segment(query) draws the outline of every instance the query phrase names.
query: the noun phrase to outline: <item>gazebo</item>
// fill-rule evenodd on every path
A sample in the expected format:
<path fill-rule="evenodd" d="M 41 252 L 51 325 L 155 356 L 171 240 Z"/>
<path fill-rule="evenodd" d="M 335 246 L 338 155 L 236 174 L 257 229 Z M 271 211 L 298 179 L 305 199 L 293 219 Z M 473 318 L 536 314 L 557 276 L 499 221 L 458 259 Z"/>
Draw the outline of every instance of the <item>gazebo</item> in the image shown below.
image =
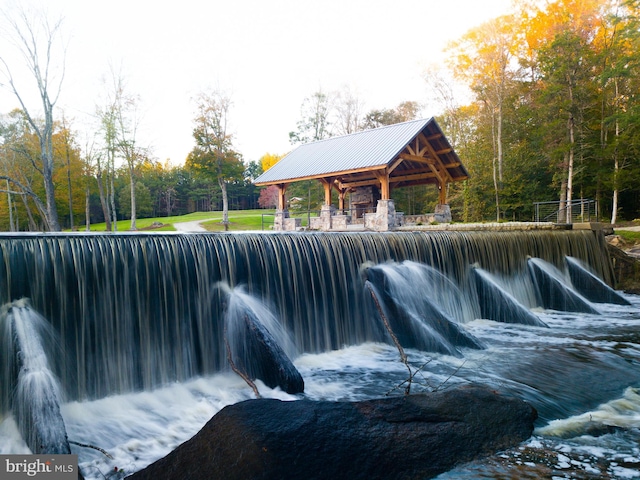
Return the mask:
<path fill-rule="evenodd" d="M 299 146 L 254 181 L 256 185 L 266 186 L 273 185 L 278 187 L 279 197 L 274 230 L 294 230 L 300 228 L 300 219 L 290 218 L 285 197 L 287 186 L 292 183 L 305 180 L 316 179 L 324 186 L 325 200 L 318 218 L 312 218 L 311 229 L 326 230 L 345 230 L 354 223 L 362 223 L 364 229 L 379 231 L 391 230 L 402 225 L 404 216 L 396 211 L 391 195 L 392 189 L 415 185 L 434 184 L 439 190 L 438 204 L 435 210 L 435 219 L 441 222 L 451 221 L 451 216 L 446 194 L 448 183 L 468 179 L 468 173 L 435 120 L 431 118 L 401 123 L 310 143 Z M 339 204 L 337 210 L 331 203 L 331 193 L 334 188 L 338 193 Z M 345 210 L 345 196 L 350 193 L 350 209 Z"/>

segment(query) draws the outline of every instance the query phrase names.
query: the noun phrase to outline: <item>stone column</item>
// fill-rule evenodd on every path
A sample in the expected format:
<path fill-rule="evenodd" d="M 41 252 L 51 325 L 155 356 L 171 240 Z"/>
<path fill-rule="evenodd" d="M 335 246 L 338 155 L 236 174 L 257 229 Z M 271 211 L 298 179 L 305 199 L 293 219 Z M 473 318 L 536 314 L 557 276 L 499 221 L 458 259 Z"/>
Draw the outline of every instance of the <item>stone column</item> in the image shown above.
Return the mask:
<path fill-rule="evenodd" d="M 452 217 L 450 207 L 448 204 L 438 204 L 435 208 L 435 221 L 442 223 L 449 223 L 452 221 Z"/>
<path fill-rule="evenodd" d="M 376 231 L 387 231 L 392 230 L 399 225 L 397 218 L 394 201 L 391 199 L 386 200 L 382 199 L 377 202 L 376 214 L 369 214 L 365 215 L 365 228 Z"/>
<path fill-rule="evenodd" d="M 315 230 L 327 231 L 331 230 L 332 226 L 332 218 L 335 211 L 335 207 L 328 205 L 323 205 L 321 208 L 320 215 L 317 217 L 312 217 L 310 220 L 310 229 Z"/>
<path fill-rule="evenodd" d="M 276 209 L 275 214 L 274 225 L 273 229 L 276 231 L 282 231 L 286 230 L 286 221 L 289 217 L 289 211 L 286 209 Z"/>

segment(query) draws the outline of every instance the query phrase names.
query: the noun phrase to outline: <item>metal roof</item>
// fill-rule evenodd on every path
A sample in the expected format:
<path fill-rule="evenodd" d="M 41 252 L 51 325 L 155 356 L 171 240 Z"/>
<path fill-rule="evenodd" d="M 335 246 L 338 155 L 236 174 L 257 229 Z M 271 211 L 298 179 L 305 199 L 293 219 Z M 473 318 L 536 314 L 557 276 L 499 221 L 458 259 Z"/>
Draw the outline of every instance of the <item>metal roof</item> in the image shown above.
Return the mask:
<path fill-rule="evenodd" d="M 423 132 L 423 138 L 438 136 L 434 151 L 449 150 L 446 155 L 442 155 L 439 159 L 446 167 L 446 163 L 456 164 L 456 177 L 469 176 L 433 118 L 429 118 L 401 123 L 323 140 L 299 146 L 256 179 L 254 183 L 263 185 L 279 183 L 289 183 L 298 179 L 322 178 L 360 171 L 382 169 L 394 162 L 408 145 Z"/>

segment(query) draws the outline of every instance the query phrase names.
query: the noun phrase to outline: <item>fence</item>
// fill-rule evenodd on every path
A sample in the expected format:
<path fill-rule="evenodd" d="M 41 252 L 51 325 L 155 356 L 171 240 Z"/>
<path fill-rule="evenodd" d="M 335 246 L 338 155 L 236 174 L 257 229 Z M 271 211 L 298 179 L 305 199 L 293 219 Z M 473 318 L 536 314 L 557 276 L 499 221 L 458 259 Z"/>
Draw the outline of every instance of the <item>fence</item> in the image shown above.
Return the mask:
<path fill-rule="evenodd" d="M 535 212 L 535 222 L 541 222 L 566 223 L 594 222 L 598 222 L 598 208 L 597 201 L 590 199 L 576 199 L 568 203 L 559 201 L 538 202 L 534 202 Z"/>

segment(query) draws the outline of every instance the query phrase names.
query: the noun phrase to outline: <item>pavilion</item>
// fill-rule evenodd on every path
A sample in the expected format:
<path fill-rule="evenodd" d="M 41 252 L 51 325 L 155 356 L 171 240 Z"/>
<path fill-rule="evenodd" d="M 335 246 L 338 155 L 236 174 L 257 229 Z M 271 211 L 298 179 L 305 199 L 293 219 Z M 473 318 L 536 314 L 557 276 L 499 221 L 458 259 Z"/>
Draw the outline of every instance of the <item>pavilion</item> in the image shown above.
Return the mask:
<path fill-rule="evenodd" d="M 383 231 L 392 230 L 404 224 L 403 214 L 396 212 L 391 195 L 392 189 L 415 185 L 434 184 L 440 192 L 433 219 L 440 222 L 451 222 L 451 215 L 447 200 L 447 183 L 468 179 L 468 173 L 433 117 L 401 123 L 300 145 L 254 181 L 256 185 L 264 186 L 275 185 L 280 193 L 274 226 L 274 230 L 295 230 L 300 228 L 300 219 L 289 217 L 285 194 L 289 184 L 305 180 L 316 179 L 324 185 L 325 199 L 319 217 L 312 218 L 309 228 L 320 230 L 346 230 L 358 223 L 366 230 Z M 333 188 L 338 192 L 338 209 L 331 205 L 331 195 Z M 349 193 L 349 209 L 345 208 L 345 196 Z"/>

